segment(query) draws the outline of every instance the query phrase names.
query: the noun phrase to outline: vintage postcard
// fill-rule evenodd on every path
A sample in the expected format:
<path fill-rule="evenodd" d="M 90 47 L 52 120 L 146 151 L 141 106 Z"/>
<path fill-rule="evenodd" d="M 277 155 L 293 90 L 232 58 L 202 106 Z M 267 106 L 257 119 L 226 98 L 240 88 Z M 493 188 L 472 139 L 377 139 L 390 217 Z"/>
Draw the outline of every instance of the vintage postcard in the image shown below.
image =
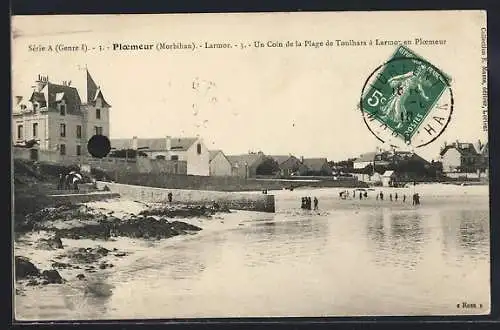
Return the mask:
<path fill-rule="evenodd" d="M 428 11 L 38 16 L 12 17 L 12 129 L 13 186 L 14 306 L 16 320 L 67 320 L 271 317 L 486 315 L 490 313 L 490 245 L 486 11 Z"/>

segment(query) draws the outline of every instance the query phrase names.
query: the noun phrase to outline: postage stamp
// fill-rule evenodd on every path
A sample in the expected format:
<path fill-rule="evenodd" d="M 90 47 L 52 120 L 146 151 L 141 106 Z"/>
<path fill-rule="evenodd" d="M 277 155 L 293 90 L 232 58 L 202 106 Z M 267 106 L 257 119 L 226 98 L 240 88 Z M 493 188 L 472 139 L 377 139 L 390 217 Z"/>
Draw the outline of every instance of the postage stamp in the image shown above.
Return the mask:
<path fill-rule="evenodd" d="M 364 120 L 368 128 L 379 140 L 396 145 L 400 142 L 417 147 L 425 146 L 438 138 L 446 128 L 452 117 L 453 107 L 453 95 L 451 87 L 452 79 L 432 64 L 416 54 L 407 47 L 400 45 L 387 62 L 377 68 L 369 77 L 364 85 L 360 103 Z"/>

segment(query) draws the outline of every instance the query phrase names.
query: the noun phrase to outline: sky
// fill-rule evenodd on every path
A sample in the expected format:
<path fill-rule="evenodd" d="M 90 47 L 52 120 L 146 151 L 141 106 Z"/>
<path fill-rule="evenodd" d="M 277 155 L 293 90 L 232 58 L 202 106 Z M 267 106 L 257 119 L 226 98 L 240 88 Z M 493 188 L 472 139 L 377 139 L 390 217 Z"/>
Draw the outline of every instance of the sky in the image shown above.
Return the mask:
<path fill-rule="evenodd" d="M 39 74 L 48 75 L 51 82 L 60 83 L 64 80 L 77 81 L 77 68 L 86 66 L 112 107 L 110 111 L 110 138 L 149 138 L 171 136 L 201 136 L 209 149 L 221 149 L 227 154 L 238 154 L 250 151 L 262 151 L 267 154 L 292 154 L 305 157 L 324 157 L 337 161 L 375 150 L 380 144 L 367 128 L 357 107 L 364 82 L 375 68 L 387 60 L 396 49 L 396 45 L 364 46 L 282 47 L 253 47 L 254 41 L 269 42 L 321 41 L 350 40 L 413 40 L 417 38 L 447 40 L 444 45 L 414 45 L 408 46 L 453 78 L 454 112 L 450 124 L 440 137 L 428 146 L 413 150 L 428 160 L 435 159 L 444 143 L 459 140 L 466 142 L 486 141 L 487 133 L 483 131 L 481 76 L 481 28 L 485 26 L 485 14 L 479 11 L 425 12 L 278 13 L 258 14 L 177 14 L 173 15 L 15 16 L 12 20 L 12 83 L 14 95 L 25 94 Z M 179 50 L 153 50 L 115 51 L 106 49 L 114 44 L 155 44 L 159 42 L 203 45 L 209 43 L 246 44 L 247 48 Z M 29 45 L 69 45 L 86 44 L 88 51 L 58 52 L 29 52 Z"/>

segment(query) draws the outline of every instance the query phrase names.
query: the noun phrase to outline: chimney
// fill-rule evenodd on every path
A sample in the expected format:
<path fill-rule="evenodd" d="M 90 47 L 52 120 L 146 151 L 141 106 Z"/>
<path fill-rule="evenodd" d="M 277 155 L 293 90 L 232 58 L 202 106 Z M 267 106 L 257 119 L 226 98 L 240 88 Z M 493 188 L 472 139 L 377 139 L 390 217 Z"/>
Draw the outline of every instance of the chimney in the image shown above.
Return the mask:
<path fill-rule="evenodd" d="M 39 74 L 37 79 L 35 82 L 35 91 L 38 92 L 39 92 L 44 88 L 48 81 L 48 77 L 47 76 L 43 76 L 40 74 Z"/>
<path fill-rule="evenodd" d="M 133 136 L 132 141 L 132 148 L 133 150 L 137 150 L 138 148 L 138 140 L 137 136 Z"/>
<path fill-rule="evenodd" d="M 302 156 L 300 156 L 300 162 L 303 163 L 304 161 L 304 157 Z"/>
<path fill-rule="evenodd" d="M 166 136 L 166 150 L 169 151 L 171 150 L 171 136 Z"/>

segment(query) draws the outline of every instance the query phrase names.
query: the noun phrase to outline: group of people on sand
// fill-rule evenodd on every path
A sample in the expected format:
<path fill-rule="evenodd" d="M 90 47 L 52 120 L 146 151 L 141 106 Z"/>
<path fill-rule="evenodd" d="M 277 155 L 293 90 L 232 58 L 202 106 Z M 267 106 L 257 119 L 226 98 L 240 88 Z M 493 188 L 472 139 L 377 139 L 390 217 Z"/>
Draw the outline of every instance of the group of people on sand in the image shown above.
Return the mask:
<path fill-rule="evenodd" d="M 312 208 L 312 202 L 313 204 L 314 210 L 317 210 L 318 208 L 319 200 L 315 196 L 312 200 L 311 197 L 302 197 L 302 199 L 301 208 L 304 209 L 311 210 Z"/>
<path fill-rule="evenodd" d="M 352 199 L 360 198 L 358 200 L 367 199 L 368 195 L 367 191 L 358 191 L 354 190 L 351 195 L 349 194 L 349 190 L 344 190 L 339 193 L 339 197 L 342 199 L 347 199 L 352 195 Z M 420 196 L 418 193 L 414 193 L 412 197 L 412 205 L 420 205 Z M 397 202 L 400 197 L 396 191 L 393 196 L 393 193 L 389 193 L 389 199 L 391 202 L 393 201 Z M 376 194 L 376 200 L 384 201 L 384 194 L 381 190 L 380 192 Z M 403 203 L 405 203 L 407 198 L 406 194 L 403 194 L 401 199 Z"/>
<path fill-rule="evenodd" d="M 66 174 L 62 173 L 59 174 L 58 181 L 57 189 L 60 190 L 73 190 L 78 191 L 79 189 L 78 185 L 83 179 L 82 175 L 76 171 L 72 171 Z"/>
<path fill-rule="evenodd" d="M 418 193 L 414 193 L 412 196 L 412 205 L 420 205 L 420 196 Z M 394 197 L 392 193 L 389 194 L 389 199 L 392 203 L 392 201 L 396 201 L 397 202 L 399 198 L 397 191 L 394 195 Z M 383 192 L 381 192 L 376 195 L 376 199 L 379 200 L 379 198 L 382 202 L 384 200 L 384 196 Z M 403 194 L 402 199 L 403 203 L 407 202 L 406 201 L 406 196 L 407 195 Z"/>
<path fill-rule="evenodd" d="M 348 190 L 344 190 L 339 193 L 339 197 L 342 199 L 346 199 L 349 198 L 350 195 Z M 360 200 L 368 198 L 368 193 L 365 191 L 359 191 L 358 194 L 358 196 Z M 352 198 L 355 199 L 356 197 L 356 190 L 354 190 L 352 194 Z"/>

